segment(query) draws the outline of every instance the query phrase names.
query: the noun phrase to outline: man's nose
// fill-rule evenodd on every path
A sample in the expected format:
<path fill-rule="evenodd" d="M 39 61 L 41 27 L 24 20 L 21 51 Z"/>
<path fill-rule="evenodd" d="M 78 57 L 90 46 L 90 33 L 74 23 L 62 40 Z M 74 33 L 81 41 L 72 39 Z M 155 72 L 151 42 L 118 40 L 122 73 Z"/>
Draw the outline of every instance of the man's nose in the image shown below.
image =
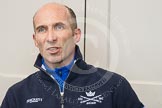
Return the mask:
<path fill-rule="evenodd" d="M 53 42 L 57 40 L 57 37 L 53 29 L 52 29 L 48 31 L 47 41 L 49 42 Z"/>

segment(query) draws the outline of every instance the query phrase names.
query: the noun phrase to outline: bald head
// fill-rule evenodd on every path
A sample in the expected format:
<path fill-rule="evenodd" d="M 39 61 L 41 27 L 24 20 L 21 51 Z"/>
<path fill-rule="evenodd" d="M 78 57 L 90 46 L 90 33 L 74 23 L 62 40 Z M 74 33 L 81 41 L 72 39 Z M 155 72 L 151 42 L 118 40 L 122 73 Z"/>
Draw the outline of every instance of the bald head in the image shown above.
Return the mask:
<path fill-rule="evenodd" d="M 65 5 L 53 2 L 52 3 L 48 3 L 44 5 L 39 9 L 37 11 L 34 15 L 33 17 L 33 21 L 34 31 L 36 27 L 35 26 L 35 21 L 39 18 L 42 13 L 47 13 L 52 15 L 55 11 L 56 11 L 59 16 L 60 14 L 68 16 L 71 26 L 72 30 L 76 29 L 77 27 L 76 15 L 75 14 L 73 10 L 67 6 L 65 6 Z M 51 10 L 53 11 L 50 11 Z"/>

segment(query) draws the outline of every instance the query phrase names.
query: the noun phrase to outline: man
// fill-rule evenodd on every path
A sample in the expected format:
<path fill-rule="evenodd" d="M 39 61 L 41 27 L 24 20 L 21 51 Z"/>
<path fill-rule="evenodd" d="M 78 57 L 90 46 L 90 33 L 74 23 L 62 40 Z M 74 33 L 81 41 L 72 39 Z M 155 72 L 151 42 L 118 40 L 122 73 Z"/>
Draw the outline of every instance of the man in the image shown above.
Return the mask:
<path fill-rule="evenodd" d="M 76 17 L 73 11 L 68 7 L 61 4 L 55 3 L 48 3 L 41 7 L 35 14 L 33 18 L 34 32 L 33 39 L 35 43 L 35 46 L 39 48 L 40 53 L 38 56 L 34 66 L 39 69 L 39 71 L 31 75 L 22 81 L 10 87 L 2 103 L 2 108 L 142 108 L 143 104 L 140 102 L 135 93 L 126 79 L 119 75 L 87 64 L 82 60 L 82 56 L 80 52 L 79 47 L 75 44 L 80 41 L 81 32 L 77 25 L 76 21 Z"/>

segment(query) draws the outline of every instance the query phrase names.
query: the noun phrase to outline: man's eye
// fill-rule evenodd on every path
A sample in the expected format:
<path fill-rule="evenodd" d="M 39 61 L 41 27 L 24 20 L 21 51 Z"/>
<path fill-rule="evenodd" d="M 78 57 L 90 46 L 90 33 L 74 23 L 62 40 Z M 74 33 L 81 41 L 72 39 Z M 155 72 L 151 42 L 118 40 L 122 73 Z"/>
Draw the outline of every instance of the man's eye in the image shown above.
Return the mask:
<path fill-rule="evenodd" d="M 46 29 L 42 27 L 38 29 L 38 33 L 43 32 L 47 31 L 46 30 Z"/>
<path fill-rule="evenodd" d="M 55 28 L 56 30 L 60 30 L 64 29 L 64 26 L 62 25 L 56 25 Z"/>

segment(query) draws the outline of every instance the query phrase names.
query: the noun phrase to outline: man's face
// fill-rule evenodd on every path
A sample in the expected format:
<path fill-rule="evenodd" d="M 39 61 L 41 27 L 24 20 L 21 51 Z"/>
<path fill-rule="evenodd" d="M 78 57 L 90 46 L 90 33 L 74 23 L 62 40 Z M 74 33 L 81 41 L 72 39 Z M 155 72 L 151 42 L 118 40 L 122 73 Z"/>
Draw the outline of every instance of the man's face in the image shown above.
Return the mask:
<path fill-rule="evenodd" d="M 34 41 L 37 48 L 38 47 L 40 51 L 40 52 L 48 66 L 51 68 L 60 67 L 68 64 L 73 59 L 75 50 L 75 44 L 79 41 L 80 37 L 80 30 L 78 29 L 72 30 L 71 26 L 71 22 L 72 23 L 70 19 L 71 17 L 66 8 L 65 7 L 53 6 L 46 6 L 38 11 L 35 16 L 34 19 L 34 26 L 35 33 L 33 36 Z"/>

